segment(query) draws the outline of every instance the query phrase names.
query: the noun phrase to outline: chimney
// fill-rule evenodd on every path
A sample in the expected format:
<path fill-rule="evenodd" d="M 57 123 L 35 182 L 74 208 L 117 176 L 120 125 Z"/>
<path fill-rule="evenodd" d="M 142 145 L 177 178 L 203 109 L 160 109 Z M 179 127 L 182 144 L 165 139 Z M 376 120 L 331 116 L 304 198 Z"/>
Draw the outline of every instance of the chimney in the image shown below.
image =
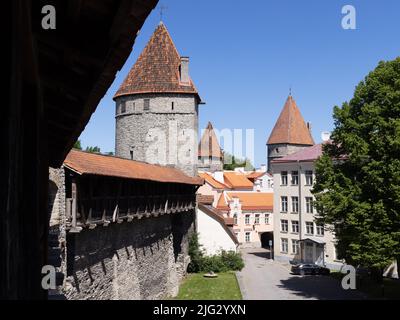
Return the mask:
<path fill-rule="evenodd" d="M 181 57 L 180 74 L 180 82 L 185 84 L 189 84 L 190 80 L 189 75 L 189 57 Z"/>
<path fill-rule="evenodd" d="M 267 166 L 265 164 L 261 164 L 260 172 L 261 171 L 262 172 L 266 172 L 267 170 Z"/>

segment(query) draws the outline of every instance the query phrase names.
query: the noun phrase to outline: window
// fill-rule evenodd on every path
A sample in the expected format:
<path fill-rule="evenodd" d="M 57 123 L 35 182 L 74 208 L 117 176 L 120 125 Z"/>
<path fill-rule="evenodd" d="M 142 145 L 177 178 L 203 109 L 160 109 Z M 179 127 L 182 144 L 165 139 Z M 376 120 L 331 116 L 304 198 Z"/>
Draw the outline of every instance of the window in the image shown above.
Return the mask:
<path fill-rule="evenodd" d="M 291 174 L 291 184 L 294 185 L 298 185 L 299 183 L 299 178 L 298 171 L 292 171 Z"/>
<path fill-rule="evenodd" d="M 288 232 L 288 220 L 281 220 L 281 232 Z"/>
<path fill-rule="evenodd" d="M 295 233 L 299 233 L 299 221 L 291 221 L 292 228 L 292 232 Z"/>
<path fill-rule="evenodd" d="M 245 218 L 245 224 L 248 225 L 250 224 L 250 215 L 246 215 Z"/>
<path fill-rule="evenodd" d="M 260 224 L 260 215 L 258 214 L 255 215 L 255 219 L 254 223 L 256 224 Z"/>
<path fill-rule="evenodd" d="M 313 213 L 313 198 L 311 197 L 307 197 L 305 198 L 306 204 L 306 213 Z"/>
<path fill-rule="evenodd" d="M 250 232 L 246 232 L 245 235 L 245 242 L 250 242 Z"/>
<path fill-rule="evenodd" d="M 125 101 L 121 101 L 120 106 L 120 111 L 121 113 L 125 113 L 126 111 L 126 103 Z"/>
<path fill-rule="evenodd" d="M 269 224 L 269 214 L 266 214 L 264 218 L 265 220 L 265 224 Z"/>
<path fill-rule="evenodd" d="M 288 239 L 284 238 L 282 238 L 281 241 L 281 250 L 283 253 L 287 253 L 288 251 Z"/>
<path fill-rule="evenodd" d="M 281 174 L 281 184 L 282 186 L 286 186 L 288 184 L 288 180 L 287 171 L 282 171 Z"/>
<path fill-rule="evenodd" d="M 291 196 L 292 202 L 292 212 L 294 213 L 298 213 L 299 211 L 299 198 L 297 196 L 293 196 L 292 198 Z"/>
<path fill-rule="evenodd" d="M 324 226 L 322 225 L 316 225 L 316 234 L 320 236 L 324 236 Z"/>
<path fill-rule="evenodd" d="M 235 226 L 236 224 L 237 226 L 238 222 L 237 214 L 234 214 L 233 217 Z"/>
<path fill-rule="evenodd" d="M 172 102 L 171 105 L 171 110 L 174 110 L 174 102 Z"/>
<path fill-rule="evenodd" d="M 308 185 L 312 185 L 313 183 L 313 171 L 305 171 L 305 184 Z"/>
<path fill-rule="evenodd" d="M 293 238 L 292 243 L 292 253 L 295 254 L 299 254 L 299 240 L 294 240 Z"/>
<path fill-rule="evenodd" d="M 310 235 L 314 235 L 314 226 L 313 222 L 306 222 L 306 234 Z"/>
<path fill-rule="evenodd" d="M 132 111 L 135 112 L 136 111 L 135 102 L 132 102 Z"/>
<path fill-rule="evenodd" d="M 144 110 L 146 111 L 150 110 L 150 99 L 144 99 Z"/>
<path fill-rule="evenodd" d="M 281 212 L 287 212 L 288 210 L 288 200 L 287 196 L 282 196 L 281 199 Z"/>

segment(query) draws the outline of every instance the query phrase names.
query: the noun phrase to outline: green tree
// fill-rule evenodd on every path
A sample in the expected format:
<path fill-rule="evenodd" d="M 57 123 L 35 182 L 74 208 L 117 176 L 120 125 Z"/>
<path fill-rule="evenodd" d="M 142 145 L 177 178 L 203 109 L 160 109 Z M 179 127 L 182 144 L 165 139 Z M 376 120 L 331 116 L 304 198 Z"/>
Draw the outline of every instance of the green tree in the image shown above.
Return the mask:
<path fill-rule="evenodd" d="M 91 153 L 100 153 L 100 148 L 97 146 L 91 147 L 93 146 L 89 146 L 87 147 L 86 147 L 85 151 Z"/>
<path fill-rule="evenodd" d="M 236 168 L 241 167 L 245 167 L 246 170 L 254 170 L 254 167 L 249 159 L 238 159 L 234 156 L 228 152 L 224 152 L 224 162 L 223 169 L 226 170 L 233 170 Z"/>
<path fill-rule="evenodd" d="M 77 140 L 74 145 L 73 148 L 80 150 L 82 150 L 81 143 L 81 141 L 79 140 Z"/>
<path fill-rule="evenodd" d="M 313 190 L 316 200 L 315 205 L 319 213 L 318 222 L 328 224 L 336 233 L 338 254 L 350 264 L 369 267 L 378 280 L 382 281 L 382 271 L 396 258 L 400 270 L 400 56 L 392 61 L 379 63 L 378 67 L 367 76 L 356 88 L 353 99 L 334 109 L 334 129 L 331 136 L 332 143 L 324 145 L 322 157 L 316 162 L 316 184 Z"/>

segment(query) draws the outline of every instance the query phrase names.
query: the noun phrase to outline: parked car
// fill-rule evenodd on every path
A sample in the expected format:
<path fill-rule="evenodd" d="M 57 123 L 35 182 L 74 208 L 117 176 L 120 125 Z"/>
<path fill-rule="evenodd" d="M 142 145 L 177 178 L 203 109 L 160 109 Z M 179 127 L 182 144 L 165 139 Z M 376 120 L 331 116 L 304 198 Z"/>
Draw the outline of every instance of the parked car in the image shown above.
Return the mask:
<path fill-rule="evenodd" d="M 293 274 L 304 275 L 329 275 L 330 273 L 330 269 L 314 264 L 298 264 L 291 267 L 291 271 Z"/>

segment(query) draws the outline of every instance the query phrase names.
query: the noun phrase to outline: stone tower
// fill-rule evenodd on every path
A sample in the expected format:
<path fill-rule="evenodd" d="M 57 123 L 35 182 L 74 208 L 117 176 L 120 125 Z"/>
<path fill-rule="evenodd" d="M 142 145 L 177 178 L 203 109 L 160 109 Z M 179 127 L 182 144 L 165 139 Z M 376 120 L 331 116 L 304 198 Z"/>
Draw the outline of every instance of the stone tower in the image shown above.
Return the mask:
<path fill-rule="evenodd" d="M 189 75 L 189 58 L 180 56 L 164 24 L 160 22 L 154 33 L 114 97 L 116 104 L 116 156 L 149 163 L 173 166 L 182 170 L 190 176 L 195 176 L 197 173 L 198 109 L 201 99 Z"/>
<path fill-rule="evenodd" d="M 198 157 L 199 161 L 198 167 L 201 170 L 209 172 L 222 171 L 223 169 L 223 153 L 219 144 L 218 140 L 211 122 L 209 122 L 203 134 L 199 143 Z"/>
<path fill-rule="evenodd" d="M 311 128 L 309 123 L 306 124 L 295 101 L 291 95 L 289 95 L 277 121 L 267 142 L 268 156 L 268 171 L 272 171 L 270 164 L 272 160 L 294 153 L 306 147 L 314 145 L 314 141 L 311 134 Z"/>

